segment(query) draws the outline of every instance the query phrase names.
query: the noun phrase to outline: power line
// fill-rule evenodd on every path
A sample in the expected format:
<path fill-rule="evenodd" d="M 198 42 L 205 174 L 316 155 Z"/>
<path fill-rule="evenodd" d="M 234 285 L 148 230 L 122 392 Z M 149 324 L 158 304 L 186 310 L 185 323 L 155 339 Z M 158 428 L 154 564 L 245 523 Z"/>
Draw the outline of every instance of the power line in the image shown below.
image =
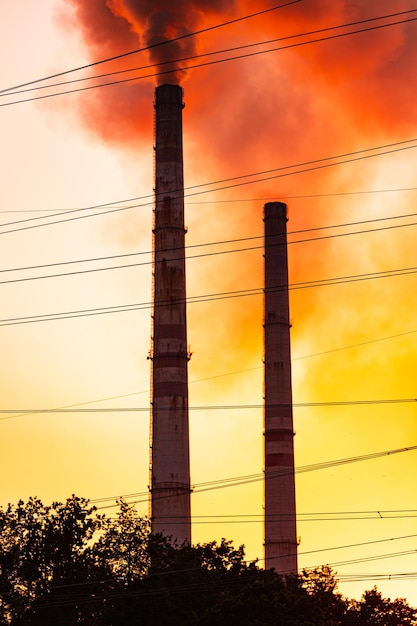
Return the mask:
<path fill-rule="evenodd" d="M 94 602 L 101 600 L 116 599 L 122 599 L 127 597 L 131 597 L 151 595 L 160 595 L 162 590 L 158 588 L 153 590 L 136 591 L 129 594 L 126 590 L 115 592 L 111 596 L 103 590 L 100 598 L 95 594 L 90 597 L 83 595 L 76 598 L 68 599 L 68 595 L 63 596 L 58 601 L 55 593 L 53 604 L 49 604 L 50 598 L 42 608 L 56 607 L 61 606 L 63 601 L 69 604 L 80 603 L 79 598 L 83 603 Z M 370 580 L 412 580 L 417 578 L 417 572 L 387 573 L 379 573 L 375 574 L 341 574 L 337 573 L 337 582 L 354 582 Z M 179 588 L 183 592 L 203 591 L 203 590 L 211 587 L 208 584 L 201 583 L 179 587 L 164 587 L 164 593 L 179 592 Z M 56 585 L 49 587 L 52 589 L 83 587 L 100 584 L 103 585 L 109 582 L 114 584 L 115 578 L 106 580 L 89 581 L 82 583 L 71 583 L 64 585 Z M 176 570 L 164 571 L 163 574 L 155 574 L 151 573 L 146 575 L 146 579 L 150 579 L 162 575 L 165 577 L 175 575 L 197 571 L 201 571 L 201 568 L 190 568 L 183 570 Z M 258 558 L 251 562 L 257 563 L 265 560 Z M 232 581 L 228 581 L 226 585 L 230 586 Z M 225 588 L 225 580 L 221 586 Z M 262 576 L 261 570 L 257 576 Z M 273 583 L 269 584 L 272 590 Z M 2 594 L 7 596 L 8 592 Z M 254 575 L 252 572 L 252 581 Z"/>
<path fill-rule="evenodd" d="M 380 189 L 368 190 L 352 191 L 309 194 L 287 195 L 280 195 L 280 199 L 284 200 L 289 199 L 309 199 L 316 198 L 337 197 L 355 195 L 375 194 L 384 193 L 393 193 L 411 191 L 416 191 L 417 187 L 407 187 L 403 188 Z M 253 198 L 229 199 L 209 201 L 188 202 L 187 204 L 203 204 L 208 203 L 212 204 L 223 203 L 253 202 L 256 201 L 276 201 L 276 197 L 269 197 L 265 198 Z"/>
<path fill-rule="evenodd" d="M 118 591 L 101 589 L 100 594 L 95 593 L 89 595 L 81 594 L 68 596 L 68 594 L 60 596 L 49 597 L 36 605 L 37 609 L 60 608 L 77 604 L 77 606 L 104 601 L 114 601 L 131 598 L 146 597 L 150 596 L 155 597 L 167 594 L 200 593 L 212 587 L 211 583 L 204 582 L 185 584 L 152 589 L 138 589 L 129 591 L 125 589 Z M 227 590 L 240 583 L 236 581 L 225 579 L 216 583 L 216 588 L 220 590 L 224 589 Z M 201 568 L 192 568 L 192 569 L 163 572 L 164 577 L 171 575 L 177 575 L 186 572 L 201 571 Z M 412 579 L 416 577 L 415 571 L 410 573 L 396 574 L 396 576 L 405 577 Z M 114 578 L 110 581 L 94 581 L 83 583 L 86 585 L 96 583 L 114 582 Z M 275 582 L 266 582 L 266 586 L 273 590 Z M 147 579 L 156 575 L 150 574 L 145 578 Z M 351 577 L 356 575 L 349 575 L 352 581 L 357 580 Z M 387 578 L 391 579 L 390 574 L 385 574 Z M 77 586 L 75 585 L 65 585 L 64 587 Z M 263 576 L 260 571 L 258 577 Z M 256 562 L 264 559 L 256 559 Z"/>
<path fill-rule="evenodd" d="M 77 604 L 77 606 L 84 605 L 101 601 L 114 601 L 131 598 L 146 597 L 150 596 L 155 597 L 167 594 L 200 593 L 212 587 L 211 583 L 202 582 L 200 583 L 191 583 L 186 585 L 164 586 L 163 588 L 147 589 L 142 590 L 138 589 L 129 591 L 125 589 L 119 591 L 107 590 L 103 589 L 99 594 L 95 593 L 88 596 L 84 595 L 86 594 L 69 596 L 66 594 L 60 597 L 54 596 L 53 600 L 50 596 L 42 602 L 37 602 L 36 609 L 60 608 Z M 239 583 L 236 581 L 225 579 L 215 585 L 217 589 L 229 589 Z M 164 572 L 163 575 L 174 574 L 172 575 L 190 571 L 197 571 L 202 568 L 195 568 L 188 570 L 178 570 L 170 572 Z M 271 581 L 265 584 L 273 591 L 275 582 Z M 405 573 L 404 576 L 415 577 L 415 573 Z M 262 576 L 261 572 L 258 576 Z"/>
<path fill-rule="evenodd" d="M 358 347 L 407 335 L 417 333 L 417 330 L 412 330 L 401 333 L 353 344 L 299 357 L 293 357 L 292 360 L 298 360 L 315 357 L 334 352 Z M 149 389 L 147 389 L 142 391 L 132 392 L 125 394 L 120 394 L 112 396 L 64 406 L 56 407 L 58 410 L 84 407 L 89 404 L 93 404 L 101 402 L 140 395 L 145 393 L 149 394 Z M 263 366 L 257 366 L 251 368 L 219 374 L 189 381 L 189 384 L 192 384 L 202 382 L 213 379 L 244 373 L 255 370 L 262 369 Z M 27 414 L 25 413 L 10 415 L 12 416 L 0 418 L 0 420 L 13 419 Z"/>
<path fill-rule="evenodd" d="M 320 356 L 336 352 L 364 346 L 367 345 L 405 336 L 417 333 L 416 329 L 383 337 L 377 338 L 343 346 L 305 355 L 292 357 L 292 361 L 301 360 Z M 189 381 L 189 384 L 200 382 L 217 378 L 239 374 L 260 369 L 264 366 L 255 366 L 257 367 L 248 368 L 241 370 L 237 370 L 221 374 L 211 376 L 200 379 Z"/>
<path fill-rule="evenodd" d="M 295 4 L 302 0 L 290 0 L 292 1 L 263 10 L 244 16 L 239 17 L 228 21 L 185 34 L 140 48 L 94 62 L 37 79 L 11 87 L 0 90 L 0 94 L 48 80 L 79 71 L 136 54 L 173 43 L 182 40 L 243 21 Z"/>
<path fill-rule="evenodd" d="M 320 356 L 343 350 L 359 347 L 370 344 L 375 343 L 416 333 L 417 330 L 412 330 L 392 335 L 371 340 L 369 340 L 346 346 L 331 349 L 308 355 L 297 357 L 292 358 L 293 361 L 298 360 Z"/>
<path fill-rule="evenodd" d="M 417 141 L 417 137 L 410 139 L 342 154 L 275 168 L 254 173 L 246 174 L 192 186 L 187 187 L 183 190 L 187 192 L 183 198 L 187 198 L 243 186 L 308 172 L 321 170 L 326 168 L 403 151 L 416 148 L 417 144 L 413 145 L 407 145 Z M 149 202 L 142 204 L 137 204 L 109 209 L 104 211 L 91 214 L 72 217 L 57 221 L 32 225 L 0 232 L 0 235 L 13 233 L 40 227 L 64 223 L 75 220 L 98 216 L 135 208 L 140 208 L 144 206 L 149 206 Z M 67 211 L 50 216 L 42 216 L 9 223 L 0 224 L 0 227 L 37 220 L 41 220 L 74 213 L 114 205 L 118 202 L 111 203 Z M 182 189 L 172 190 L 172 196 L 183 193 Z M 152 196 L 144 196 L 140 198 L 135 198 L 125 201 L 127 202 L 149 198 Z M 202 188 L 221 184 L 222 186 L 211 189 Z M 266 178 L 254 178 L 268 174 Z M 253 180 L 242 181 L 246 178 L 253 178 Z M 327 161 L 337 161 L 333 163 L 324 163 Z M 375 151 L 377 154 L 368 154 Z M 280 172 L 278 175 L 273 172 Z"/>
<path fill-rule="evenodd" d="M 156 63 L 151 63 L 145 66 L 124 69 L 93 76 L 89 76 L 64 82 L 56 83 L 15 91 L 0 92 L 0 96 L 7 96 L 45 89 L 49 89 L 86 81 L 97 80 L 103 78 L 165 66 L 208 57 L 271 44 L 274 43 L 323 33 L 336 30 L 396 17 L 416 12 L 417 9 L 410 9 L 410 10 L 379 16 L 362 20 L 340 24 L 336 26 L 328 27 L 291 35 L 248 44 L 244 44 L 230 48 L 179 58 L 169 60 Z M 411 21 L 411 18 L 406 20 L 382 25 L 376 28 L 389 26 Z M 353 33 L 346 33 L 343 35 L 355 34 L 355 30 Z M 262 51 L 261 54 L 270 51 Z M 98 84 L 96 87 L 103 86 Z"/>
<path fill-rule="evenodd" d="M 334 516 L 323 514 L 304 516 L 295 515 L 298 523 L 322 522 L 372 520 L 377 519 L 413 519 L 417 518 L 417 510 L 411 513 L 399 515 L 393 515 L 387 514 L 383 516 L 376 510 L 373 514 L 367 513 L 361 514 L 345 513 L 343 517 L 340 515 Z M 239 515 L 219 516 L 193 516 L 192 521 L 193 525 L 198 524 L 206 525 L 207 524 L 256 524 L 263 523 L 266 516 L 261 514 L 248 516 Z M 283 516 L 276 515 L 267 517 L 269 521 L 280 521 L 283 519 L 287 520 L 294 519 L 289 516 Z M 329 551 L 337 548 L 328 548 Z M 343 547 L 353 547 L 351 546 L 340 546 Z"/>
<path fill-rule="evenodd" d="M 67 95 L 98 88 L 119 85 L 125 83 L 144 79 L 173 74 L 180 72 L 186 72 L 192 69 L 210 66 L 235 60 L 241 60 L 260 55 L 312 44 L 337 39 L 348 36 L 377 30 L 391 26 L 399 25 L 417 20 L 417 18 L 409 18 L 407 19 L 348 32 L 319 38 L 313 40 L 294 43 L 267 50 L 258 51 L 231 57 L 196 64 L 158 72 L 155 72 L 137 77 L 130 78 L 78 88 L 62 92 L 58 92 L 0 104 L 0 106 L 9 106 L 44 99 L 61 95 Z M 375 19 L 383 19 L 381 18 L 372 18 Z M 332 28 L 340 28 L 340 26 Z M 407 12 L 415 11 L 416 9 Z"/>
<path fill-rule="evenodd" d="M 301 466 L 295 468 L 294 472 L 286 470 L 277 471 L 267 477 L 262 473 L 223 479 L 198 483 L 193 485 L 193 493 L 199 493 L 229 487 L 240 486 L 263 480 L 273 480 L 278 477 L 294 473 L 296 474 L 332 468 L 364 461 L 367 461 L 403 453 L 408 452 L 413 452 L 417 450 L 417 445 L 407 447 L 378 452 L 354 457 L 340 459 Z M 142 503 L 147 503 L 149 494 L 145 492 L 141 494 L 137 494 L 139 497 L 146 496 L 145 500 L 137 500 L 133 502 L 129 502 L 129 506 Z M 96 507 L 96 510 L 119 507 L 118 503 L 115 504 Z M 171 497 L 173 496 L 160 496 L 162 498 Z"/>
<path fill-rule="evenodd" d="M 394 558 L 402 556 L 408 556 L 413 554 L 415 555 L 417 551 L 416 549 L 412 549 L 406 551 L 390 553 L 377 555 L 375 556 L 358 558 L 356 559 L 351 559 L 343 561 L 328 563 L 332 567 L 338 567 L 360 563 L 364 563 L 377 560 L 384 560 L 388 558 Z M 311 569 L 310 565 L 307 569 Z"/>
<path fill-rule="evenodd" d="M 405 448 L 401 448 L 358 456 L 296 467 L 293 471 L 283 470 L 272 473 L 267 477 L 262 473 L 236 477 L 198 483 L 193 485 L 193 493 L 198 493 L 230 487 L 240 486 L 267 479 L 269 480 L 290 474 L 296 474 L 331 468 L 364 461 L 373 460 L 406 452 L 413 452 L 417 450 L 417 445 Z M 131 505 L 144 503 L 148 502 L 149 494 L 142 494 L 148 496 L 143 500 L 138 500 L 128 503 Z M 117 507 L 118 504 L 97 507 L 98 510 Z M 159 496 L 163 499 L 171 496 Z"/>
<path fill-rule="evenodd" d="M 390 538 L 359 543 L 355 544 L 326 547 L 321 549 L 306 551 L 298 554 L 303 555 L 327 551 L 332 551 L 340 549 L 347 549 L 391 541 L 401 540 L 414 538 L 417 535 L 405 535 L 407 536 L 394 537 Z M 377 559 L 383 559 L 401 556 L 406 556 L 415 552 L 415 550 L 406 550 L 406 551 L 391 553 L 368 557 L 363 557 L 360 559 L 352 559 L 348 561 L 343 561 L 330 565 L 343 565 L 361 562 L 365 562 Z M 71 583 L 62 585 L 58 585 L 51 587 L 54 589 L 72 587 L 85 587 L 85 585 L 109 582 L 109 581 L 99 580 L 101 581 L 88 581 L 81 583 Z M 172 572 L 164 573 L 164 577 L 167 574 L 175 574 L 197 570 L 197 567 L 192 569 L 183 570 Z M 409 576 L 414 577 L 415 573 L 411 572 L 392 575 L 399 577 Z M 353 574 L 345 575 L 343 580 L 353 580 Z M 359 575 L 363 578 L 371 574 Z M 376 576 L 382 577 L 385 575 L 380 573 Z M 263 559 L 256 559 L 256 562 L 265 560 Z M 96 595 L 93 600 L 98 600 Z M 151 575 L 151 577 L 156 575 Z"/>
<path fill-rule="evenodd" d="M 95 268 L 55 274 L 25 277 L 0 281 L 0 285 L 21 282 L 43 279 L 72 276 L 112 270 L 152 265 L 156 262 L 151 260 L 137 263 Z M 153 251 L 141 251 L 141 252 L 112 255 L 87 259 L 82 259 L 38 265 L 14 268 L 1 269 L 0 273 L 24 271 L 84 263 L 88 263 L 135 257 L 136 256 L 151 255 Z M 305 243 L 361 234 L 366 234 L 407 227 L 416 226 L 417 222 L 412 223 L 392 225 L 372 229 L 339 233 L 312 238 L 290 241 L 286 243 L 272 245 L 291 245 Z M 287 233 L 289 235 L 345 227 L 357 224 L 362 224 L 415 216 L 417 214 L 411 214 L 377 219 L 347 224 L 341 224 L 301 230 Z M 263 249 L 269 244 L 264 245 L 230 249 L 196 255 L 188 255 L 187 260 L 227 254 L 253 251 Z M 183 250 L 212 246 L 224 245 L 233 243 L 254 241 L 255 240 L 264 239 L 263 235 L 229 240 L 202 243 L 186 246 Z M 182 251 L 184 248 L 168 248 L 166 252 Z"/>
<path fill-rule="evenodd" d="M 403 219 L 417 216 L 417 213 L 406 214 L 389 216 L 360 221 L 326 225 L 317 227 L 286 232 L 288 236 L 296 234 L 354 226 L 392 220 Z M 61 262 L 39 265 L 15 268 L 1 269 L 0 273 L 15 271 L 28 270 L 87 262 L 93 262 L 142 255 L 152 255 L 152 250 L 138 252 L 118 255 L 98 257 L 86 259 L 78 259 L 65 262 Z M 255 236 L 205 242 L 189 245 L 179 248 L 170 248 L 166 251 L 186 250 L 217 245 L 222 245 L 264 239 L 264 235 L 255 235 Z M 370 231 L 360 231 L 358 233 L 385 230 L 381 227 Z M 356 233 L 357 232 L 349 233 L 343 233 L 333 236 L 342 236 Z M 415 225 L 415 223 L 410 224 L 398 225 L 393 228 L 411 225 Z M 274 244 L 277 245 L 285 245 L 283 244 Z M 298 241 L 293 243 L 299 243 Z"/>
<path fill-rule="evenodd" d="M 151 302 L 145 302 L 103 307 L 70 311 L 11 318 L 0 319 L 0 326 L 7 326 L 30 323 L 68 319 L 142 310 L 153 308 Z M 290 284 L 287 289 L 292 290 L 307 289 L 319 287 L 340 285 L 355 282 L 359 282 L 383 278 L 407 276 L 417 273 L 417 267 L 410 267 L 398 269 L 369 273 L 313 280 Z M 187 297 L 185 301 L 189 304 L 217 301 L 233 298 L 264 295 L 265 289 L 257 287 L 255 288 L 221 292 Z M 286 290 L 288 286 L 278 286 L 268 291 L 275 292 Z M 168 302 L 162 301 L 153 304 L 159 307 L 167 306 Z"/>
<path fill-rule="evenodd" d="M 341 197 L 345 196 L 390 193 L 395 193 L 411 191 L 416 191 L 417 187 L 406 187 L 402 188 L 380 189 L 350 191 L 295 195 L 280 195 L 279 200 L 298 199 L 305 199 Z M 240 203 L 277 201 L 277 196 L 271 197 L 266 197 L 209 200 L 205 201 L 186 202 L 185 205 L 197 205 L 208 204 L 212 205 L 228 203 L 235 204 Z M 29 213 L 54 212 L 58 209 L 39 208 L 41 209 L 0 209 L 0 213 Z M 106 204 L 102 204 L 95 207 L 91 207 L 75 209 L 72 208 L 64 209 L 62 214 L 106 206 Z M 117 204 L 123 202 L 127 200 L 119 200 L 109 204 Z M 21 223 L 26 220 L 21 220 L 12 223 Z M 140 206 L 151 206 L 151 201 L 148 204 Z M 128 207 L 118 207 L 123 209 Z M 46 218 L 47 216 L 40 216 Z"/>
<path fill-rule="evenodd" d="M 200 186 L 218 184 L 249 177 L 272 173 L 272 172 L 292 169 L 296 167 L 303 168 L 292 172 L 287 172 L 262 178 L 227 185 L 209 190 L 204 190 L 188 194 L 184 197 L 194 196 L 243 186 L 260 182 L 264 182 L 275 179 L 313 171 L 317 171 L 338 165 L 349 163 L 353 163 L 358 161 L 403 151 L 417 147 L 417 145 L 411 146 L 405 146 L 402 144 L 410 143 L 417 140 L 417 139 L 412 139 L 401 142 L 398 142 L 375 148 L 366 149 L 340 155 L 297 164 L 296 166 L 287 166 L 254 174 L 243 175 L 229 179 L 221 180 L 214 183 L 208 183 Z M 353 158 L 347 159 L 344 158 L 353 155 L 360 154 L 394 146 L 399 146 L 403 146 L 375 154 L 368 154 Z M 346 159 L 334 163 L 327 163 L 314 166 L 315 163 L 320 163 L 334 159 L 341 159 Z M 305 167 L 310 165 L 313 167 Z M 194 189 L 192 187 L 187 189 Z"/>
<path fill-rule="evenodd" d="M 352 544 L 332 546 L 306 551 L 298 551 L 298 555 L 300 556 L 344 549 L 349 549 L 367 546 L 394 541 L 402 541 L 410 539 L 414 539 L 417 535 L 413 534 L 361 542 Z M 373 556 L 337 563 L 338 565 L 351 564 L 355 562 L 364 562 L 377 559 L 381 559 L 394 557 L 408 555 L 416 551 L 408 550 L 407 551 L 391 553 L 384 555 Z M 51 589 L 69 588 L 80 587 L 85 587 L 92 584 L 111 582 L 114 580 L 112 579 L 104 580 L 88 581 L 77 583 L 71 583 L 51 586 Z M 200 568 L 188 568 L 188 569 L 165 572 L 163 576 L 194 571 L 196 571 Z M 338 580 L 353 580 L 353 574 L 348 575 L 342 575 L 342 579 L 338 574 Z M 414 572 L 393 575 L 398 577 L 411 576 L 415 576 Z M 150 579 L 161 574 L 149 574 Z M 361 574 L 360 578 L 368 577 L 373 575 L 367 574 L 368 575 Z M 54 517 L 50 515 L 44 515 L 43 518 Z M 256 563 L 265 560 L 257 558 Z M 386 576 L 380 573 L 376 576 L 381 577 Z M 107 517 L 107 519 L 118 519 L 118 517 L 115 518 Z M 95 506 L 93 512 L 98 509 Z M 98 498 L 97 502 L 103 500 Z M 303 569 L 311 569 L 311 567 Z M 214 516 L 217 517 L 224 517 L 222 516 Z M 193 517 L 193 524 L 195 523 Z M 93 501 L 89 501 L 91 504 Z"/>
<path fill-rule="evenodd" d="M 74 213 L 84 212 L 112 206 L 124 202 L 143 200 L 154 197 L 151 195 L 148 195 L 139 197 L 128 200 L 120 200 L 112 202 L 73 209 L 60 210 L 59 212 L 52 215 L 47 215 L 23 219 L 24 220 L 17 220 L 0 224 L 0 227 L 2 227 L 48 219 L 50 218 L 71 215 Z M 94 213 L 90 215 L 83 215 L 78 218 L 91 217 L 98 215 L 105 215 L 112 212 L 152 206 L 152 200 L 141 204 L 136 204 L 119 207 L 117 207 L 108 211 L 100 213 Z M 16 232 L 20 230 L 26 230 L 32 227 L 35 228 L 40 226 L 61 223 L 61 221 L 56 221 L 45 224 L 37 224 L 25 228 L 9 231 L 6 232 Z M 73 220 L 61 220 L 64 222 Z"/>
<path fill-rule="evenodd" d="M 378 540 L 364 542 L 348 545 L 343 545 L 331 547 L 327 547 L 315 550 L 301 552 L 297 552 L 300 556 L 328 551 L 332 551 L 349 548 L 361 547 L 375 544 L 384 543 L 388 541 L 395 541 L 413 538 L 417 535 L 407 535 L 409 536 L 395 537 Z M 114 582 L 114 578 L 110 579 L 90 580 L 82 582 L 53 585 L 49 588 L 51 590 L 86 587 L 91 585 L 104 584 L 107 582 Z M 171 575 L 177 575 L 181 573 L 196 571 L 200 571 L 200 568 L 189 568 L 181 570 L 172 570 L 163 573 L 164 577 Z M 154 578 L 161 575 L 156 573 L 149 573 L 146 578 Z M 410 573 L 408 574 L 398 574 L 395 576 L 406 576 L 404 575 L 414 576 L 416 573 Z M 346 577 L 347 576 L 352 577 L 352 575 L 341 575 L 344 582 Z M 260 562 L 266 560 L 257 558 L 255 562 Z M 382 574 L 377 574 L 378 577 L 385 576 Z M 338 580 L 340 580 L 340 576 L 338 574 Z M 370 576 L 369 574 L 365 576 Z"/>
<path fill-rule="evenodd" d="M 338 581 L 344 584 L 354 582 L 358 582 L 373 581 L 374 585 L 376 581 L 406 581 L 413 580 L 417 579 L 417 572 L 400 572 L 398 573 L 378 573 L 374 574 L 370 573 L 364 574 L 340 574 L 338 573 L 337 577 Z"/>
<path fill-rule="evenodd" d="M 417 403 L 417 398 L 397 398 L 395 399 L 381 399 L 359 400 L 333 401 L 311 402 L 297 402 L 289 404 L 278 403 L 274 404 L 244 404 L 222 405 L 202 405 L 189 407 L 189 411 L 224 410 L 247 410 L 260 409 L 265 407 L 270 408 L 286 408 L 290 407 L 299 408 L 306 408 L 329 407 L 395 404 Z M 101 408 L 65 407 L 48 409 L 40 408 L 28 409 L 30 408 L 12 409 L 0 409 L 0 414 L 10 413 L 12 414 L 21 413 L 28 414 L 85 413 L 124 413 L 149 412 L 149 407 L 107 407 Z"/>
<path fill-rule="evenodd" d="M 233 523 L 234 524 L 259 523 L 265 519 L 278 521 L 295 519 L 300 523 L 308 522 L 339 521 L 349 521 L 383 519 L 412 519 L 417 518 L 417 509 L 410 509 L 384 510 L 365 511 L 316 512 L 296 513 L 294 516 L 282 514 L 267 515 L 263 513 L 259 514 L 230 514 L 216 515 L 204 514 L 192 516 L 193 524 Z M 88 501 L 94 505 L 110 501 L 118 505 L 121 499 L 131 506 L 126 498 L 143 497 L 150 494 L 147 492 L 140 492 L 142 493 L 131 494 L 123 496 L 116 496 L 99 498 Z M 416 534 L 403 537 L 398 537 L 395 539 L 404 539 L 417 536 Z M 363 544 L 355 544 L 347 546 L 339 546 L 339 548 L 352 547 Z M 378 543 L 389 539 L 365 543 Z M 326 550 L 332 550 L 337 549 L 335 546 Z M 110 519 L 117 519 L 117 517 L 110 517 Z M 172 520 L 172 516 L 168 519 Z"/>

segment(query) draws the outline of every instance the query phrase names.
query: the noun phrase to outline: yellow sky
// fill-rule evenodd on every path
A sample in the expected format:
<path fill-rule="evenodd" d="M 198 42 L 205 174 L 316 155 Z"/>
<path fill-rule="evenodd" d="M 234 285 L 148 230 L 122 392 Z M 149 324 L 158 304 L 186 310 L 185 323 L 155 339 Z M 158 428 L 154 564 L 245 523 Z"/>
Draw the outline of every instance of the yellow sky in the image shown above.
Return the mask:
<path fill-rule="evenodd" d="M 0 459 L 2 478 L 1 505 L 36 495 L 48 502 L 75 494 L 93 499 L 146 492 L 148 481 L 150 308 L 133 311 L 2 326 L 0 359 L 2 452 Z M 184 138 L 186 187 L 411 139 L 416 135 L 412 99 L 417 84 L 409 71 L 417 51 L 414 22 L 368 34 L 192 71 L 185 82 Z M 46 214 L 152 195 L 152 157 L 153 82 L 149 79 L 129 88 L 119 87 L 1 107 L 2 175 L 0 194 L 1 270 L 7 270 L 151 251 L 151 205 L 53 225 L 17 230 L 63 217 L 45 219 Z M 379 402 L 416 396 L 416 275 L 413 269 L 406 275 L 291 290 L 292 346 L 296 468 L 417 445 L 416 404 Z M 415 187 L 416 151 L 411 150 L 186 199 L 187 245 L 262 236 L 262 212 L 265 199 L 288 200 L 290 284 L 415 267 Z M 300 567 L 333 563 L 342 581 L 351 575 L 357 581 L 340 583 L 344 594 L 355 598 L 374 584 L 389 597 L 405 596 L 416 606 L 415 583 L 405 575 L 415 570 L 415 551 L 417 496 L 415 484 L 416 451 L 296 474 Z M 259 295 L 190 304 L 188 310 L 190 401 L 190 411 L 191 477 L 193 485 L 240 476 L 262 475 L 262 409 L 262 374 L 262 299 Z M 1 273 L 2 320 L 151 301 L 151 255 Z M 64 0 L 0 3 L 1 89 L 90 62 L 92 57 Z M 193 493 L 193 541 L 227 538 L 246 545 L 248 558 L 262 558 L 262 480 L 236 486 Z M 189 249 L 189 256 L 252 247 L 251 251 L 190 258 L 187 266 L 188 296 L 262 288 L 262 239 L 252 241 Z M 248 43 L 393 12 L 391 2 L 382 2 L 366 15 L 361 2 L 352 3 L 351 15 L 340 1 L 333 12 L 323 0 L 313 20 L 310 0 L 306 0 L 279 22 L 271 17 L 207 36 L 203 50 Z M 89 409 L 141 408 L 145 410 L 16 415 L 7 411 L 84 405 Z M 38 276 L 141 262 L 134 267 L 42 279 Z M 371 399 L 375 404 L 310 406 L 315 403 L 353 402 Z M 138 510 L 147 512 L 146 496 L 138 496 Z M 413 8 L 405 1 L 396 3 L 395 11 Z M 253 11 L 243 4 L 238 14 Z M 330 234 L 343 236 L 310 241 Z M 299 232 L 348 224 L 339 228 Z"/>

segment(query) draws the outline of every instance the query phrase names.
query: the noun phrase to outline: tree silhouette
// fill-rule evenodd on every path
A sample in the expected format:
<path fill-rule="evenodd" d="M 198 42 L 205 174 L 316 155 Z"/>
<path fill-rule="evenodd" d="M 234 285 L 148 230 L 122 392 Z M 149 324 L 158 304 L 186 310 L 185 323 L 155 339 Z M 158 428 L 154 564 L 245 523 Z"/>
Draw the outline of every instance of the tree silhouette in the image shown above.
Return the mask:
<path fill-rule="evenodd" d="M 347 615 L 349 619 L 348 624 L 366 624 L 378 626 L 408 626 L 416 624 L 416 618 L 417 612 L 407 604 L 406 600 L 399 598 L 392 601 L 388 598 L 383 598 L 381 593 L 374 586 L 373 589 L 366 591 L 359 602 L 355 601 L 351 601 L 351 605 Z"/>
<path fill-rule="evenodd" d="M 149 521 L 139 517 L 135 509 L 120 499 L 116 518 L 99 515 L 88 500 L 73 495 L 63 503 L 55 502 L 46 507 L 37 497 L 0 510 L 0 623 L 9 626 L 71 626 L 76 625 L 101 626 L 178 626 L 353 626 L 358 625 L 411 626 L 417 624 L 416 611 L 403 599 L 384 598 L 376 588 L 365 592 L 360 601 L 346 599 L 338 592 L 336 576 L 329 566 L 304 571 L 298 575 L 282 577 L 273 570 L 262 570 L 256 562 L 246 562 L 243 545 L 235 549 L 231 541 L 224 539 L 203 544 L 177 546 L 170 538 L 151 533 Z"/>

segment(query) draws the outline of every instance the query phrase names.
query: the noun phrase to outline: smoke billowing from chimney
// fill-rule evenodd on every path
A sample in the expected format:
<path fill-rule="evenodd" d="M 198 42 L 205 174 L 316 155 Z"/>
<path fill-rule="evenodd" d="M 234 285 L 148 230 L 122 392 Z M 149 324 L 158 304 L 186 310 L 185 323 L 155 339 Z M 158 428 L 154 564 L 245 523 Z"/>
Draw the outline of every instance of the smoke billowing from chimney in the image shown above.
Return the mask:
<path fill-rule="evenodd" d="M 285 164 L 338 153 L 356 147 L 361 148 L 384 143 L 381 129 L 388 129 L 394 141 L 410 136 L 415 125 L 412 103 L 417 85 L 416 73 L 412 71 L 417 62 L 417 48 L 413 30 L 415 21 L 387 28 L 234 62 L 193 70 L 187 85 L 188 127 L 196 142 L 203 142 L 212 162 L 222 158 L 224 172 L 224 155 L 233 149 L 233 173 L 259 170 L 270 157 L 270 139 L 279 135 Z M 64 0 L 69 8 L 62 17 L 66 29 L 79 32 L 88 48 L 90 61 L 107 58 L 265 9 L 265 1 L 179 0 L 174 3 L 167 0 Z M 348 3 L 325 0 L 305 0 L 298 4 L 201 35 L 155 48 L 147 54 L 130 56 L 102 67 L 109 71 L 145 65 L 145 61 L 159 62 L 186 56 L 197 49 L 198 53 L 249 43 L 373 17 L 393 12 L 391 2 L 380 0 L 377 12 L 374 5 L 353 0 Z M 156 80 L 150 78 L 90 91 L 80 95 L 78 107 L 89 129 L 107 141 L 136 148 L 146 134 L 152 131 L 152 119 L 147 110 Z M 184 82 L 185 71 L 160 78 L 162 83 Z M 408 0 L 398 0 L 396 11 L 407 10 Z M 213 127 L 220 131 L 213 142 Z M 201 115 L 203 109 L 210 112 L 210 117 Z"/>
<path fill-rule="evenodd" d="M 178 0 L 174 2 L 170 0 L 111 0 L 99 3 L 95 0 L 88 0 L 94 5 L 96 14 L 101 17 L 105 15 L 113 17 L 118 26 L 136 37 L 137 42 L 136 47 L 142 47 L 153 46 L 179 37 L 183 37 L 194 31 L 202 28 L 207 17 L 221 16 L 234 8 L 234 0 Z M 154 47 L 149 51 L 149 60 L 153 63 L 165 63 L 170 60 L 193 55 L 197 52 L 197 37 L 186 37 L 166 45 Z M 181 83 L 185 75 L 184 71 L 180 71 L 180 64 L 174 63 L 162 68 L 166 70 L 173 70 L 168 79 L 162 76 L 157 82 Z"/>

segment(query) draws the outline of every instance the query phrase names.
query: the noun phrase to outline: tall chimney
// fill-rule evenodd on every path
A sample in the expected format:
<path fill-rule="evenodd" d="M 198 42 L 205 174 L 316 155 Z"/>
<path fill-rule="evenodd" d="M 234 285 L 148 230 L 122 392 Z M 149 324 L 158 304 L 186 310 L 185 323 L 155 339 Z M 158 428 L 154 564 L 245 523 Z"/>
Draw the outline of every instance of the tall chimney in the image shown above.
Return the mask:
<path fill-rule="evenodd" d="M 183 89 L 177 84 L 162 84 L 155 89 L 155 204 L 153 234 L 153 291 L 152 346 L 150 356 L 152 363 L 151 450 L 150 457 L 150 515 L 153 532 L 170 536 L 180 544 L 191 540 L 189 442 L 188 403 L 188 362 L 186 313 L 184 201 L 182 131 Z"/>
<path fill-rule="evenodd" d="M 264 470 L 265 474 L 264 489 L 265 523 L 265 569 L 274 568 L 280 574 L 297 573 L 297 550 L 293 431 L 289 305 L 288 282 L 287 239 L 286 227 L 287 217 L 287 206 L 282 202 L 265 203 L 264 213 L 265 261 L 264 332 L 264 393 L 265 399 L 264 422 Z"/>

